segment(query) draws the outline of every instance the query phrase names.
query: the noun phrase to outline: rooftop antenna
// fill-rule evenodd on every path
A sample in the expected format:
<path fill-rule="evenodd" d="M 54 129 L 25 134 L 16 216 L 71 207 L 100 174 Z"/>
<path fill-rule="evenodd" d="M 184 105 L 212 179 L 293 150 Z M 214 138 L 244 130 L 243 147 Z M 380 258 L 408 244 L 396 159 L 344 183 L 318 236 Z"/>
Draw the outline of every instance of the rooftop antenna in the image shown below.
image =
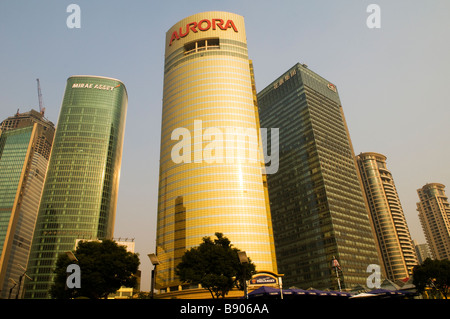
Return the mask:
<path fill-rule="evenodd" d="M 38 94 L 39 104 L 39 110 L 42 115 L 44 115 L 45 111 L 45 108 L 43 106 L 42 95 L 41 91 L 40 82 L 38 78 L 37 81 Z"/>

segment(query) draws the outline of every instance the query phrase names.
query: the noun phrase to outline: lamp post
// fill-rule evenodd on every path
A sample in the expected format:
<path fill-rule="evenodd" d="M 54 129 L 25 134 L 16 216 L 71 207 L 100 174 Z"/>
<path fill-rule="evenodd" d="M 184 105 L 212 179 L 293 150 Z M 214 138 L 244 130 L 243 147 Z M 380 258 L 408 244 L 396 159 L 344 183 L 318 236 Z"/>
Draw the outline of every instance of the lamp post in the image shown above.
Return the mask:
<path fill-rule="evenodd" d="M 338 270 L 341 270 L 340 265 L 338 261 L 335 256 L 333 256 L 332 263 L 332 267 L 336 268 L 335 269 L 337 280 L 339 291 L 341 291 L 341 287 L 339 275 Z"/>
<path fill-rule="evenodd" d="M 16 296 L 16 299 L 18 299 L 21 287 L 22 279 L 24 276 L 28 278 L 29 280 L 33 281 L 33 279 L 26 274 L 27 270 L 22 266 L 20 264 L 16 264 L 24 271 L 23 273 L 19 278 L 18 288 Z"/>
<path fill-rule="evenodd" d="M 246 264 L 248 264 L 248 258 L 245 251 L 239 251 L 238 254 L 239 260 L 240 262 L 243 266 L 244 291 L 244 298 L 247 299 L 248 299 L 247 289 L 246 276 Z"/>
<path fill-rule="evenodd" d="M 154 267 L 153 268 L 151 274 L 151 299 L 154 299 L 154 278 L 155 274 L 156 266 L 160 264 L 160 262 L 156 255 L 156 254 L 151 253 L 153 254 L 148 254 L 148 256 L 150 260 Z"/>
<path fill-rule="evenodd" d="M 13 284 L 14 285 L 10 288 L 9 293 L 8 299 L 12 298 L 11 297 L 12 291 L 17 284 L 17 282 L 11 278 L 9 278 L 9 282 L 10 280 Z"/>
<path fill-rule="evenodd" d="M 280 276 L 279 275 L 278 280 L 280 291 L 280 298 L 283 299 L 282 283 L 282 277 Z"/>

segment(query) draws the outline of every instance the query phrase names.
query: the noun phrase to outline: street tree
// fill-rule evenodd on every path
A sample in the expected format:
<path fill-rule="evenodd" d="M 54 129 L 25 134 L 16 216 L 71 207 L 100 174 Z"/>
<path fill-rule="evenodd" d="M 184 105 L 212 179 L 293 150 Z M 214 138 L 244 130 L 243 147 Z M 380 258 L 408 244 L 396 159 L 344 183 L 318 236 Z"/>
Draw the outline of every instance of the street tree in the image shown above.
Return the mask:
<path fill-rule="evenodd" d="M 101 241 L 80 241 L 74 253 L 77 261 L 70 260 L 66 254 L 61 254 L 58 258 L 55 271 L 56 275 L 55 281 L 50 290 L 51 297 L 57 299 L 61 299 L 80 298 L 81 297 L 94 299 L 107 298 L 108 295 L 114 293 L 122 286 L 133 288 L 137 287 L 137 281 L 136 274 L 140 263 L 138 254 L 127 251 L 125 247 L 111 240 L 105 240 Z M 67 268 L 72 263 L 78 264 L 80 271 L 80 288 L 69 288 L 66 283 L 68 277 Z"/>
<path fill-rule="evenodd" d="M 447 300 L 447 295 L 450 284 L 450 260 L 433 260 L 428 258 L 420 265 L 415 266 L 413 270 L 413 283 L 419 293 L 423 293 L 427 287 L 429 288 L 433 294 L 437 292 Z"/>
<path fill-rule="evenodd" d="M 215 233 L 216 239 L 213 240 L 209 237 L 204 237 L 201 244 L 186 251 L 182 258 L 182 261 L 176 266 L 176 273 L 179 277 L 181 281 L 193 284 L 200 284 L 211 293 L 212 298 L 225 298 L 229 291 L 235 287 L 242 290 L 244 286 L 244 279 L 249 280 L 256 271 L 255 266 L 250 258 L 247 264 L 241 264 L 238 255 L 239 250 L 232 245 L 229 239 L 225 237 L 222 233 Z"/>

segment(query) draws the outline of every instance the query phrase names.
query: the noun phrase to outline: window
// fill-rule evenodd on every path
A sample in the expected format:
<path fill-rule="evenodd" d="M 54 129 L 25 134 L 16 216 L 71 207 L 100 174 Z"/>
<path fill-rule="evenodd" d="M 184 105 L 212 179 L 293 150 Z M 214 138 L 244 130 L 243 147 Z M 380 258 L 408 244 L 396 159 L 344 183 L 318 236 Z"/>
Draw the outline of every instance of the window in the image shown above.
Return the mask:
<path fill-rule="evenodd" d="M 202 51 L 217 49 L 220 49 L 219 40 L 219 38 L 213 38 L 209 39 L 204 39 L 188 43 L 184 46 L 185 50 L 184 54 L 187 55 L 187 54 L 196 53 Z"/>

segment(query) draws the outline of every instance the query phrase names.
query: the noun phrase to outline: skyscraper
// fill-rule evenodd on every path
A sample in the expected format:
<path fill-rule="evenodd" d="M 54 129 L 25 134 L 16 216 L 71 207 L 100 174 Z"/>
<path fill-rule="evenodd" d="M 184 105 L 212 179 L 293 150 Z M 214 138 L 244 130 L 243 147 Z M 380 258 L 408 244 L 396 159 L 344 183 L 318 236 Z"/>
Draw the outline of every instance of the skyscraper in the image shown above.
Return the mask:
<path fill-rule="evenodd" d="M 28 266 L 28 274 L 33 280 L 26 283 L 25 298 L 49 298 L 48 291 L 53 281 L 55 264 L 59 255 L 67 251 L 74 250 L 77 239 L 112 239 L 118 191 L 127 104 L 127 94 L 125 86 L 119 80 L 95 76 L 73 76 L 68 79 L 57 126 L 53 147 L 41 200 Z"/>
<path fill-rule="evenodd" d="M 430 250 L 427 243 L 421 244 L 419 244 L 415 239 L 413 242 L 415 246 L 415 249 L 418 260 L 418 263 L 421 264 L 428 258 L 432 259 L 433 257 L 431 254 Z"/>
<path fill-rule="evenodd" d="M 445 185 L 438 183 L 429 183 L 417 190 L 420 201 L 417 204 L 417 210 L 419 213 L 419 218 L 429 247 L 434 259 L 441 260 L 446 259 L 450 259 L 450 205 L 445 190 Z"/>
<path fill-rule="evenodd" d="M 372 220 L 375 228 L 376 237 L 379 244 L 384 264 L 387 277 L 392 281 L 399 280 L 409 277 L 414 266 L 418 264 L 417 257 L 402 207 L 391 172 L 387 169 L 386 162 L 386 156 L 378 153 L 370 152 L 362 153 L 357 156 L 357 161 L 368 202 Z"/>
<path fill-rule="evenodd" d="M 349 289 L 356 285 L 365 285 L 368 276 L 367 267 L 371 264 L 381 265 L 372 227 L 358 175 L 354 153 L 336 86 L 312 71 L 306 65 L 298 63 L 257 94 L 261 128 L 279 128 L 279 168 L 277 173 L 268 175 L 268 185 L 279 273 L 284 274 L 283 282 L 285 286 L 296 286 L 301 288 L 334 289 Z M 334 258 L 339 262 L 341 268 L 331 267 Z M 269 139 L 267 150 L 272 147 Z"/>
<path fill-rule="evenodd" d="M 205 236 L 214 236 L 215 232 L 222 232 L 235 247 L 246 252 L 259 270 L 277 272 L 266 183 L 263 163 L 259 159 L 262 155 L 256 99 L 251 63 L 248 58 L 244 19 L 240 15 L 224 12 L 203 12 L 183 19 L 170 28 L 166 35 L 159 189 L 156 253 L 160 262 L 156 271 L 156 288 L 166 291 L 178 290 L 179 282 L 174 271 L 185 251 L 200 244 Z"/>
<path fill-rule="evenodd" d="M 8 298 L 11 287 L 12 298 L 16 297 L 21 289 L 26 268 L 43 185 L 54 136 L 55 129 L 53 123 L 44 118 L 42 114 L 34 110 L 23 113 L 19 113 L 6 119 L 1 123 L 0 136 L 0 277 L 0 298 Z"/>

